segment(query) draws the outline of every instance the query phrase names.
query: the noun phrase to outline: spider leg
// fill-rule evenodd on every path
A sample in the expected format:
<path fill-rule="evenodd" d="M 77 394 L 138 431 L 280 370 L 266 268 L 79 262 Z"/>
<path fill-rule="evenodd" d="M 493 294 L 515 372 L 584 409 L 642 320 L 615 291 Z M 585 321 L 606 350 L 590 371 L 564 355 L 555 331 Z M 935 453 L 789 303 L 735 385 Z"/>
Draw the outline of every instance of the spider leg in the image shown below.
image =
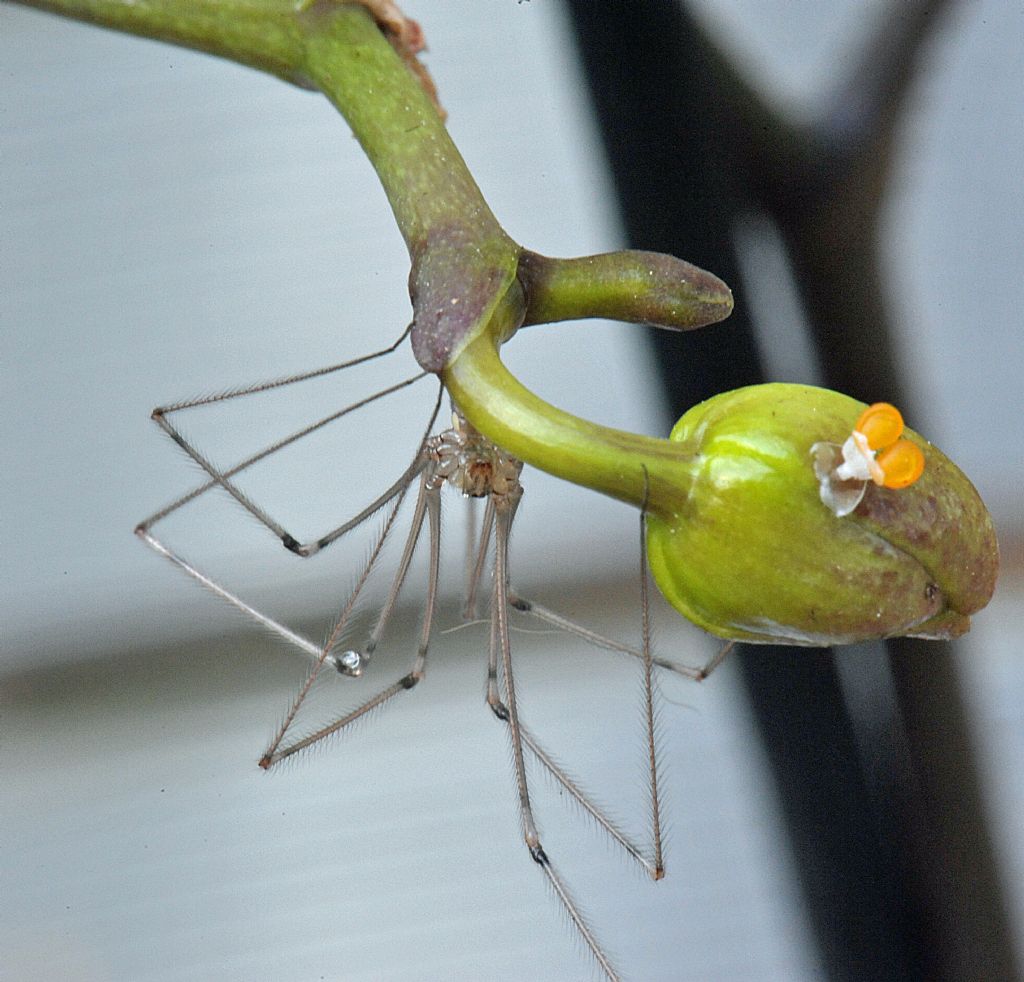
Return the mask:
<path fill-rule="evenodd" d="M 518 485 L 515 490 L 505 495 L 491 495 L 495 502 L 494 536 L 495 542 L 495 568 L 492 595 L 492 613 L 487 695 L 488 703 L 498 719 L 506 723 L 511 741 L 523 836 L 531 858 L 538 864 L 584 943 L 609 982 L 618 982 L 620 977 L 602 947 L 565 882 L 543 848 L 531 805 L 523 751 L 524 746 L 536 753 L 538 757 L 571 792 L 594 815 L 596 809 L 524 729 L 519 713 L 512 664 L 508 617 L 508 544 L 510 528 L 522 492 Z M 505 693 L 502 700 L 499 684 L 499 665 Z M 607 828 L 612 824 L 605 819 L 601 824 Z"/>
<path fill-rule="evenodd" d="M 426 516 L 430 529 L 430 545 L 427 595 L 417 651 L 410 671 L 349 712 L 302 738 L 290 743 L 284 741 L 324 662 L 343 631 L 358 595 L 379 552 L 379 546 L 375 550 L 346 607 L 322 650 L 320 657 L 297 696 L 260 763 L 264 769 L 319 742 L 388 702 L 401 692 L 411 689 L 425 676 L 428 650 L 436 607 L 440 546 L 440 489 L 432 484 L 428 476 L 423 475 L 411 526 L 391 588 L 364 651 L 356 654 L 365 662 L 373 652 L 390 617 L 405 581 Z M 388 530 L 380 538 L 381 545 Z"/>
<path fill-rule="evenodd" d="M 514 609 L 580 638 L 597 647 L 643 660 L 644 654 L 642 650 L 604 636 L 544 606 L 522 596 L 510 588 L 507 602 Z M 736 644 L 732 640 L 723 643 L 705 665 L 698 667 L 681 664 L 671 660 L 652 655 L 651 660 L 654 666 L 695 681 L 703 681 L 718 667 Z"/>
<path fill-rule="evenodd" d="M 261 460 L 333 422 L 379 399 L 396 392 L 424 378 L 427 373 L 420 373 L 328 415 L 273 443 L 222 472 L 166 418 L 169 411 L 154 410 L 153 419 L 209 476 L 210 480 L 175 500 L 137 525 L 136 534 L 147 532 L 157 523 L 201 495 L 216 487 L 222 487 L 247 511 L 276 536 L 291 551 L 304 558 L 313 555 L 359 525 L 393 498 L 415 475 L 417 464 L 416 460 L 392 485 L 355 516 L 321 536 L 304 543 L 300 542 L 263 509 L 249 498 L 231 479 Z M 433 428 L 440 406 L 443 389 L 439 388 L 438 396 L 421 441 L 421 447 Z M 267 390 L 266 384 L 234 393 L 241 396 Z M 269 384 L 285 384 L 317 375 L 323 371 Z M 184 408 L 211 403 L 211 398 L 177 407 Z"/>

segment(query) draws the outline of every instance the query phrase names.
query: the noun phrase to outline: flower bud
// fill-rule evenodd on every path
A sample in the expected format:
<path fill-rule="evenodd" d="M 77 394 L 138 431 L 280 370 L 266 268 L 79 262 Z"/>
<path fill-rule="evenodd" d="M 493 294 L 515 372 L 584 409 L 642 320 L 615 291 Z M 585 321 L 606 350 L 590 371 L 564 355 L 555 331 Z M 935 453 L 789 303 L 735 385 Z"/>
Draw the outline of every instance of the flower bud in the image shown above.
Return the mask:
<path fill-rule="evenodd" d="M 648 562 L 662 593 L 682 614 L 711 633 L 731 639 L 809 645 L 834 645 L 902 635 L 938 639 L 954 638 L 969 629 L 969 615 L 985 606 L 994 590 L 999 554 L 991 519 L 975 488 L 949 459 L 911 430 L 904 430 L 898 412 L 882 403 L 871 407 L 829 390 L 790 384 L 767 384 L 729 391 L 694 407 L 675 425 L 670 438 L 692 452 L 693 485 L 670 514 L 659 508 L 648 516 Z M 863 480 L 850 462 L 850 440 L 858 424 L 868 430 L 868 440 L 858 440 L 866 457 L 865 473 L 887 467 L 893 481 Z M 886 413 L 885 428 L 870 419 L 879 407 Z M 915 464 L 910 469 L 901 463 L 904 456 Z"/>

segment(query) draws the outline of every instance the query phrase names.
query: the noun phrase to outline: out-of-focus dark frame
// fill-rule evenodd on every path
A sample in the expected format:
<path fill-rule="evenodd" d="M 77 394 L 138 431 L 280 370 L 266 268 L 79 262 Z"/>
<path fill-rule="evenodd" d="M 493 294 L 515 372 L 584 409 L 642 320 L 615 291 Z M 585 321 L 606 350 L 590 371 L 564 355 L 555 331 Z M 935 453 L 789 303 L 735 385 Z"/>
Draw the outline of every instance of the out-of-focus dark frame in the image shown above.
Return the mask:
<path fill-rule="evenodd" d="M 811 126 L 798 126 L 780 116 L 746 84 L 680 0 L 567 0 L 631 245 L 680 255 L 741 287 L 733 230 L 744 216 L 767 215 L 782 235 L 826 384 L 868 402 L 886 399 L 913 411 L 901 386 L 878 250 L 879 216 L 891 169 L 893 138 L 922 53 L 951 0 L 893 0 L 890 15 L 864 47 L 856 70 L 836 86 L 826 112 Z M 984 812 L 950 645 L 901 640 L 851 655 L 886 725 L 861 729 L 846 703 L 832 652 L 780 647 L 746 647 L 738 656 L 746 688 L 772 764 L 803 889 L 829 979 L 880 982 L 1012 980 L 1020 977 Z M 688 334 L 652 332 L 664 386 L 676 415 L 717 392 L 762 380 L 747 304 L 741 290 L 735 313 L 724 325 Z"/>

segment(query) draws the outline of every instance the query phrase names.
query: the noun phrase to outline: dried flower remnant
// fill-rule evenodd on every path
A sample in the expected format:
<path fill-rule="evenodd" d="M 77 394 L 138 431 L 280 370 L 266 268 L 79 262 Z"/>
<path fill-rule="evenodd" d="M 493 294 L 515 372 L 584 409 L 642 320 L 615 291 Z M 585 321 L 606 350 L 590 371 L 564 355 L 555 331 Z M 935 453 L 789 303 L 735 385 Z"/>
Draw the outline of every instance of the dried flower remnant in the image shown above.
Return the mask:
<path fill-rule="evenodd" d="M 843 517 L 854 511 L 863 498 L 869 481 L 880 487 L 899 489 L 909 487 L 921 477 L 925 466 L 925 457 L 919 447 L 901 436 L 905 428 L 902 416 L 895 407 L 887 403 L 874 403 L 862 412 L 849 436 L 841 447 L 826 441 L 817 442 L 811 447 L 821 500 L 837 517 Z"/>

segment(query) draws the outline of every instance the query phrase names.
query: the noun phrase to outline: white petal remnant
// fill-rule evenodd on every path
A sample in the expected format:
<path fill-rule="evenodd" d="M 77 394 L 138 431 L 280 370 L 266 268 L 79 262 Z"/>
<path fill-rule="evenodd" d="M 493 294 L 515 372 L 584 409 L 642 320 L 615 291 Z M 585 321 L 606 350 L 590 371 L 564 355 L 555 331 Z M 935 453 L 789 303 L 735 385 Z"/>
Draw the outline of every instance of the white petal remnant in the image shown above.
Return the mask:
<path fill-rule="evenodd" d="M 841 449 L 837 444 L 826 442 L 816 442 L 811 448 L 815 475 L 819 482 L 819 492 L 821 500 L 837 517 L 843 517 L 854 511 L 863 498 L 870 473 L 866 473 L 862 478 L 857 472 L 848 477 L 840 476 L 840 471 L 848 468 L 845 444 Z"/>

